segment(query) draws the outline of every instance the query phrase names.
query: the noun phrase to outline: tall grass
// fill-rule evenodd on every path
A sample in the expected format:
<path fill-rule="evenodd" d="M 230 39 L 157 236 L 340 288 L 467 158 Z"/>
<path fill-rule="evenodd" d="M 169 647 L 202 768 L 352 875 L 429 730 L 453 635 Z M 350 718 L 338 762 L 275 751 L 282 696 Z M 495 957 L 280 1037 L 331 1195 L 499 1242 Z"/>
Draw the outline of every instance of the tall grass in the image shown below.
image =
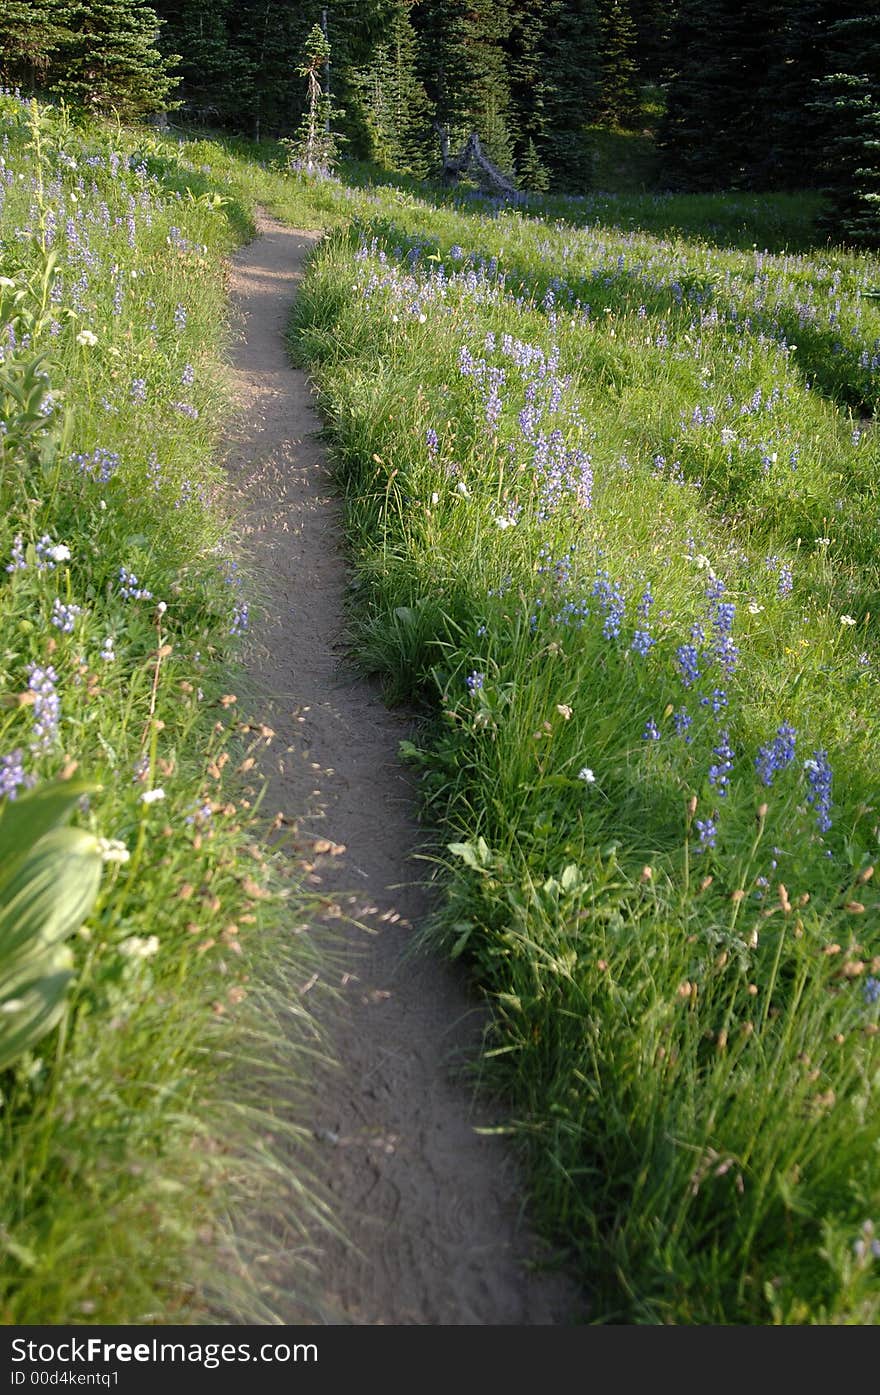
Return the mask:
<path fill-rule="evenodd" d="M 420 769 L 435 860 L 448 894 L 433 940 L 468 963 L 496 1009 L 485 1062 L 512 1102 L 511 1128 L 527 1153 L 537 1214 L 583 1273 L 594 1321 L 697 1323 L 874 1323 L 877 1319 L 877 1049 L 880 960 L 872 870 L 877 853 L 877 489 L 880 455 L 874 423 L 880 319 L 868 292 L 880 282 L 878 262 L 833 248 L 775 254 L 716 245 L 691 202 L 691 237 L 627 230 L 625 213 L 582 227 L 563 221 L 557 202 L 506 212 L 475 201 L 471 211 L 379 188 L 346 195 L 361 221 L 328 237 L 314 257 L 293 323 L 294 352 L 311 363 L 332 435 L 354 559 L 358 646 L 364 665 L 385 675 L 390 694 L 424 703 L 424 738 L 403 751 Z"/>
<path fill-rule="evenodd" d="M 296 934 L 313 903 L 298 884 L 295 863 L 267 843 L 256 764 L 274 735 L 238 697 L 237 647 L 247 626 L 249 601 L 216 453 L 230 402 L 225 370 L 225 256 L 253 227 L 247 207 L 213 185 L 205 170 L 144 134 L 75 124 L 65 111 L 0 98 L 0 677 L 0 797 L 11 802 L 35 784 L 79 774 L 97 788 L 80 806 L 78 822 L 104 838 L 106 859 L 99 900 L 77 939 L 75 984 L 61 1027 L 0 1078 L 0 1319 L 8 1323 L 275 1320 L 265 1254 L 298 1248 L 319 1207 L 305 1186 L 303 1103 L 296 1103 L 304 1060 L 318 1045 L 298 991 L 314 970 L 307 936 Z M 305 1283 L 306 1267 L 291 1260 L 284 1282 Z"/>

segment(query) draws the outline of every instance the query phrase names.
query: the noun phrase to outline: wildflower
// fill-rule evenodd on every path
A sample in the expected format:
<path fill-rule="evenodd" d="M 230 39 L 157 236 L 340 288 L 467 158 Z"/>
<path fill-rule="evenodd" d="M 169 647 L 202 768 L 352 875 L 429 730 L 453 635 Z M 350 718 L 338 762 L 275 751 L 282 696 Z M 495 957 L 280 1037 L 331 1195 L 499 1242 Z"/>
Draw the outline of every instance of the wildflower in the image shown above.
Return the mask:
<path fill-rule="evenodd" d="M 60 717 L 60 699 L 56 690 L 58 675 L 52 666 L 48 665 L 44 668 L 34 662 L 28 669 L 28 680 L 29 690 L 34 694 L 33 705 L 33 718 L 31 751 L 35 754 L 43 753 L 51 750 L 57 736 Z"/>
<path fill-rule="evenodd" d="M 831 827 L 830 809 L 831 801 L 832 772 L 825 750 L 814 751 L 813 757 L 804 762 L 804 771 L 807 777 L 809 787 L 807 795 L 808 802 L 815 808 L 817 826 L 821 832 L 827 832 Z"/>
<path fill-rule="evenodd" d="M 12 573 L 18 570 L 25 570 L 27 565 L 25 560 L 23 538 L 21 534 L 16 534 L 13 543 L 11 557 L 11 561 L 6 567 L 7 573 Z"/>
<path fill-rule="evenodd" d="M 857 622 L 855 618 L 847 614 L 843 614 L 840 618 L 840 624 L 845 627 L 855 626 Z"/>
<path fill-rule="evenodd" d="M 763 612 L 765 608 L 753 599 L 749 601 L 747 608 L 749 613 L 753 615 L 757 615 Z"/>
<path fill-rule="evenodd" d="M 728 704 L 728 695 L 723 689 L 715 688 L 711 696 L 705 696 L 700 699 L 701 705 L 705 707 L 711 707 L 713 714 L 717 716 Z"/>
<path fill-rule="evenodd" d="M 100 658 L 106 662 L 111 662 L 117 658 L 114 648 L 115 641 L 113 636 L 111 635 L 105 638 L 100 654 Z"/>
<path fill-rule="evenodd" d="M 236 635 L 242 633 L 247 630 L 249 622 L 249 605 L 245 602 L 237 602 L 233 611 L 233 617 L 230 630 L 230 635 Z"/>
<path fill-rule="evenodd" d="M 186 364 L 181 377 L 181 384 L 185 386 L 189 386 L 193 384 L 195 375 L 195 371 L 192 364 Z"/>
<path fill-rule="evenodd" d="M 699 846 L 698 851 L 702 852 L 708 849 L 715 848 L 717 831 L 717 813 L 704 820 L 694 820 L 699 836 Z"/>
<path fill-rule="evenodd" d="M 649 718 L 645 726 L 642 736 L 642 740 L 659 740 L 661 734 L 653 718 Z"/>
<path fill-rule="evenodd" d="M 57 596 L 53 602 L 51 621 L 54 626 L 66 634 L 72 634 L 75 627 L 76 618 L 81 612 L 81 607 L 74 604 L 63 604 Z"/>
<path fill-rule="evenodd" d="M 785 565 L 779 568 L 777 588 L 778 594 L 781 598 L 788 595 L 793 591 L 793 572 L 791 566 Z"/>
<path fill-rule="evenodd" d="M 692 645 L 680 645 L 676 654 L 676 661 L 682 681 L 685 687 L 689 687 L 700 677 L 699 658 L 696 648 Z"/>
<path fill-rule="evenodd" d="M 726 796 L 729 785 L 729 773 L 733 767 L 734 754 L 729 744 L 729 732 L 725 730 L 719 734 L 719 744 L 712 750 L 717 760 L 709 768 L 708 776 L 709 782 L 717 791 L 720 796 Z"/>
<path fill-rule="evenodd" d="M 69 547 L 64 544 L 56 544 L 48 548 L 45 555 L 50 558 L 53 562 L 57 563 L 70 560 L 71 554 Z"/>
<path fill-rule="evenodd" d="M 459 481 L 456 487 L 457 488 L 457 492 L 465 498 L 470 498 L 470 492 L 469 490 L 463 481 Z"/>
<path fill-rule="evenodd" d="M 641 656 L 645 656 L 649 651 L 655 642 L 654 638 L 648 630 L 642 630 L 640 629 L 635 631 L 631 645 L 631 649 Z"/>
<path fill-rule="evenodd" d="M 437 433 L 433 428 L 427 428 L 425 435 L 426 445 L 428 450 L 431 455 L 436 455 L 439 445 L 439 441 Z"/>
<path fill-rule="evenodd" d="M 130 397 L 131 401 L 138 404 L 142 404 L 146 401 L 147 391 L 147 387 L 146 380 L 142 378 L 136 378 L 132 380 L 130 388 Z"/>
<path fill-rule="evenodd" d="M 100 837 L 97 842 L 103 862 L 124 863 L 130 860 L 130 853 L 124 842 L 119 840 Z"/>
<path fill-rule="evenodd" d="M 585 766 L 578 773 L 578 779 L 582 780 L 585 784 L 591 784 L 595 783 L 596 778 L 592 769 Z"/>
<path fill-rule="evenodd" d="M 756 768 L 763 784 L 768 787 L 772 785 L 773 775 L 792 763 L 795 757 L 795 745 L 796 733 L 794 728 L 786 723 L 778 728 L 776 736 L 771 744 L 760 748 L 755 761 Z"/>
<path fill-rule="evenodd" d="M 164 788 L 158 787 L 143 792 L 140 797 L 140 801 L 146 805 L 151 805 L 162 801 L 166 798 Z"/>
<path fill-rule="evenodd" d="M 475 670 L 466 678 L 466 685 L 469 691 L 473 693 L 484 688 L 485 674 Z"/>
<path fill-rule="evenodd" d="M 174 316 L 174 325 L 178 333 L 182 333 L 186 326 L 187 322 L 187 311 L 184 305 L 178 303 L 175 309 Z"/>
<path fill-rule="evenodd" d="M 867 1005 L 872 1005 L 876 1003 L 880 1000 L 880 979 L 870 976 L 865 981 L 863 987 L 863 993 L 865 1001 Z"/>
<path fill-rule="evenodd" d="M 91 330 L 83 329 L 76 336 L 76 343 L 81 346 L 86 347 L 94 347 L 98 342 L 98 338 Z"/>
<path fill-rule="evenodd" d="M 159 951 L 160 942 L 157 936 L 153 935 L 148 937 L 131 936 L 119 943 L 119 951 L 122 956 L 134 960 L 144 960 L 153 956 Z"/>
<path fill-rule="evenodd" d="M 688 733 L 692 723 L 692 718 L 684 708 L 680 708 L 673 713 L 673 720 L 676 732 L 679 736 L 683 736 L 686 743 L 689 744 L 692 739 Z"/>
<path fill-rule="evenodd" d="M 128 571 L 123 565 L 119 567 L 119 583 L 120 595 L 126 599 L 141 599 L 148 600 L 152 599 L 152 592 L 140 587 L 137 576 L 133 573 Z"/>
<path fill-rule="evenodd" d="M 7 755 L 0 757 L 0 798 L 5 798 L 11 801 L 15 799 L 19 788 L 30 788 L 35 782 L 35 778 L 25 772 L 23 765 L 23 754 L 20 748 L 16 748 Z"/>

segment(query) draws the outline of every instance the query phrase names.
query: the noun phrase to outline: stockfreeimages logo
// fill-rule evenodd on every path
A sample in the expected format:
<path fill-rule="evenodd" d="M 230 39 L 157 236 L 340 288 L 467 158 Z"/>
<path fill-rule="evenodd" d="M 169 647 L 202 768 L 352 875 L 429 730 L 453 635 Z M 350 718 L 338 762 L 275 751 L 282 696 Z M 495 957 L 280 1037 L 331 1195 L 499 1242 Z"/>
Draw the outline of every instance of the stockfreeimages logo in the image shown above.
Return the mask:
<path fill-rule="evenodd" d="M 247 1343 L 223 1343 L 165 1342 L 157 1339 L 135 1342 L 109 1342 L 100 1337 L 83 1339 L 69 1338 L 56 1343 L 16 1338 L 11 1342 L 11 1362 L 38 1368 L 46 1365 L 76 1366 L 81 1365 L 156 1364 L 199 1365 L 206 1369 L 215 1369 L 225 1364 L 247 1363 L 284 1364 L 292 1362 L 318 1363 L 318 1349 L 315 1343 L 263 1343 L 258 1346 Z M 12 1384 L 23 1384 L 29 1379 L 27 1370 L 15 1369 L 12 1374 Z M 30 1371 L 30 1383 L 43 1383 L 38 1369 Z"/>

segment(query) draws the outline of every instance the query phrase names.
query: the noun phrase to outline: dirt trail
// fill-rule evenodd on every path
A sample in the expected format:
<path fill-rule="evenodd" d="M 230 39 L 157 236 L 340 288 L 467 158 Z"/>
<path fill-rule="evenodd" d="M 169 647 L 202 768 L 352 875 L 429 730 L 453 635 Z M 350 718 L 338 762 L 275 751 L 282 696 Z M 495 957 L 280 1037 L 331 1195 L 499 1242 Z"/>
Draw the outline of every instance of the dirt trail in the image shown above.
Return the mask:
<path fill-rule="evenodd" d="M 501 1137 L 480 1135 L 474 1129 L 497 1122 L 449 1066 L 473 1056 L 484 1018 L 450 967 L 426 956 L 404 956 L 413 932 L 428 910 L 419 863 L 407 856 L 418 843 L 413 783 L 397 759 L 398 742 L 410 732 L 407 718 L 386 708 L 377 689 L 351 671 L 344 661 L 342 636 L 346 565 L 340 550 L 341 526 L 307 377 L 289 366 L 282 337 L 305 259 L 317 237 L 261 217 L 258 238 L 233 259 L 233 303 L 240 330 L 232 356 L 242 410 L 230 448 L 229 470 L 244 506 L 251 556 L 268 598 L 268 618 L 255 626 L 252 666 L 283 753 L 271 775 L 270 807 L 298 813 L 300 834 L 346 845 L 346 854 L 316 858 L 324 887 L 339 894 L 345 913 L 334 963 L 340 1003 L 322 1013 L 341 1069 L 322 1082 L 316 1102 L 317 1170 L 353 1247 L 321 1242 L 319 1293 L 308 1311 L 293 1303 L 278 1315 L 287 1323 L 532 1325 L 575 1322 L 580 1314 L 573 1289 L 559 1275 L 526 1270 L 540 1254 L 521 1217 L 521 1188 L 508 1144 Z"/>

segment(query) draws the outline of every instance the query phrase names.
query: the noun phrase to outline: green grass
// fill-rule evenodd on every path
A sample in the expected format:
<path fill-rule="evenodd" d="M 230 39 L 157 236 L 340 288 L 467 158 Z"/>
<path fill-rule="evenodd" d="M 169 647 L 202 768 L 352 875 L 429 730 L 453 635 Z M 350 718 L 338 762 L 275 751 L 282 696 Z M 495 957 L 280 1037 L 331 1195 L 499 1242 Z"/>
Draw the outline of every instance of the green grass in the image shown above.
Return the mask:
<path fill-rule="evenodd" d="M 18 533 L 26 566 L 7 574 L 0 615 L 7 694 L 2 751 L 21 750 L 39 779 L 73 765 L 105 785 L 81 820 L 127 847 L 129 862 L 107 866 L 101 899 L 78 947 L 79 975 L 66 1029 L 4 1082 L 0 1233 L 11 1260 L 2 1309 L 8 1321 L 118 1320 L 254 1312 L 257 1239 L 236 1196 L 285 1184 L 304 1229 L 313 1209 L 300 1177 L 263 1151 L 261 1103 L 287 1062 L 267 1054 L 282 1000 L 265 986 L 278 957 L 279 857 L 252 860 L 256 794 L 231 775 L 260 731 L 236 729 L 231 670 L 238 588 L 213 457 L 226 403 L 214 348 L 223 336 L 222 261 L 260 203 L 292 224 L 330 230 L 312 261 L 292 326 L 291 351 L 312 369 L 332 440 L 352 557 L 353 622 L 360 661 L 424 713 L 423 734 L 401 752 L 421 772 L 427 857 L 446 894 L 430 940 L 467 964 L 494 1011 L 481 1072 L 509 1101 L 509 1127 L 527 1159 L 534 1215 L 585 1283 L 585 1321 L 651 1323 L 876 1323 L 880 1296 L 870 1242 L 880 1213 L 877 1179 L 876 824 L 878 529 L 877 260 L 812 242 L 816 201 L 804 196 L 676 196 L 633 190 L 528 201 L 514 210 L 352 166 L 344 178 L 314 183 L 285 174 L 274 146 L 138 136 L 143 166 L 110 175 L 108 148 L 129 138 L 55 132 L 43 153 L 9 107 L 10 162 L 45 170 L 44 194 L 9 186 L 4 231 L 81 196 L 106 275 L 93 276 L 74 235 L 60 235 L 62 293 L 44 294 L 41 241 L 3 233 L 1 268 L 29 319 L 3 366 L 8 456 L 0 544 L 11 559 Z M 19 701 L 32 663 L 55 666 L 62 703 L 59 742 L 31 758 L 33 706 Z M 58 411 L 39 410 L 46 385 L 26 369 L 42 346 Z M 203 1288 L 204 1269 L 244 1275 L 235 1295 Z M 46 533 L 72 555 L 41 571 L 35 545 Z M 102 156 L 96 191 L 76 188 L 86 150 Z M 121 596 L 119 566 L 135 573 L 151 599 Z M 52 624 L 54 602 L 79 606 L 71 634 Z M 143 756 L 165 800 L 144 804 Z M 292 1039 L 308 1042 L 309 1024 L 297 1013 Z M 233 1259 L 234 1234 L 252 1262 Z"/>
<path fill-rule="evenodd" d="M 468 963 L 495 1011 L 483 1072 L 510 1100 L 510 1125 L 529 1161 L 533 1204 L 544 1229 L 582 1274 L 594 1323 L 876 1323 L 880 1296 L 870 1245 L 880 1206 L 876 1177 L 877 904 L 871 875 L 877 851 L 877 522 L 876 350 L 880 319 L 867 291 L 880 283 L 878 261 L 811 243 L 809 199 L 600 195 L 504 211 L 474 198 L 369 182 L 359 170 L 356 185 L 321 184 L 313 218 L 338 227 L 316 252 L 294 316 L 292 348 L 314 373 L 334 446 L 355 571 L 353 589 L 360 660 L 426 713 L 422 740 L 402 753 L 420 769 L 430 854 L 447 895 L 431 939 Z M 264 171 L 261 196 L 281 215 L 303 219 L 303 185 Z M 700 675 L 688 684 L 682 645 L 696 648 Z M 784 723 L 795 729 L 795 760 L 787 759 Z M 827 820 L 822 772 L 832 771 Z"/>
<path fill-rule="evenodd" d="M 296 864 L 268 843 L 253 763 L 272 738 L 241 690 L 238 650 L 249 592 L 227 508 L 218 448 L 230 403 L 222 354 L 226 338 L 225 257 L 254 228 L 247 205 L 149 134 L 74 125 L 66 113 L 1 99 L 5 178 L 0 231 L 0 407 L 4 428 L 0 443 L 0 752 L 4 795 L 13 799 L 27 785 L 78 774 L 97 787 L 76 818 L 112 844 L 96 907 L 75 939 L 75 981 L 62 1026 L 0 1077 L 0 1319 L 6 1323 L 272 1321 L 273 1301 L 264 1253 L 298 1241 L 323 1210 L 306 1186 L 303 1062 L 319 1045 L 296 990 L 314 969 L 308 936 L 290 934 L 314 905 L 298 884 Z M 284 1229 L 269 1244 L 265 1216 L 287 1216 Z M 306 1269 L 298 1264 L 287 1281 L 305 1285 Z"/>

